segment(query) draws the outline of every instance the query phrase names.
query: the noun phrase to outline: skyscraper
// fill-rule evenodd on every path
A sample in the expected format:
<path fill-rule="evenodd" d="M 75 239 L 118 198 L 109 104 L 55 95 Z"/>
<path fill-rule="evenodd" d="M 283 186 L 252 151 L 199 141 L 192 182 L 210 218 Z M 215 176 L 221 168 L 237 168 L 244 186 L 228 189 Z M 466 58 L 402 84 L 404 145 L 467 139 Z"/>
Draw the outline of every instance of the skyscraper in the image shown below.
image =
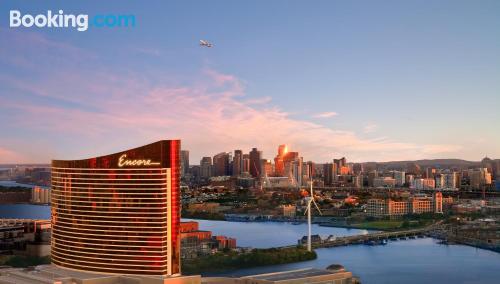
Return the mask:
<path fill-rule="evenodd" d="M 235 150 L 234 152 L 233 163 L 233 167 L 232 172 L 233 176 L 238 176 L 242 174 L 243 170 L 243 155 L 242 150 Z"/>
<path fill-rule="evenodd" d="M 242 166 L 243 172 L 244 173 L 249 174 L 250 172 L 250 155 L 248 154 L 243 154 L 243 160 L 242 158 L 243 164 L 243 168 Z"/>
<path fill-rule="evenodd" d="M 189 151 L 187 150 L 181 150 L 181 176 L 182 176 L 186 175 L 189 169 Z"/>
<path fill-rule="evenodd" d="M 394 171 L 393 174 L 393 176 L 396 181 L 396 186 L 400 187 L 404 185 L 406 181 L 405 174 L 405 172 L 403 171 Z"/>
<path fill-rule="evenodd" d="M 201 178 L 207 179 L 211 177 L 212 175 L 212 158 L 210 157 L 203 157 L 200 162 L 200 174 Z"/>
<path fill-rule="evenodd" d="M 330 185 L 333 183 L 333 176 L 334 172 L 333 165 L 332 163 L 325 163 L 323 166 L 323 170 L 324 184 L 325 186 Z"/>
<path fill-rule="evenodd" d="M 213 157 L 213 165 L 214 171 L 213 175 L 216 176 L 226 176 L 230 175 L 230 154 L 225 152 L 221 152 Z"/>
<path fill-rule="evenodd" d="M 180 140 L 163 140 L 148 145 L 105 156 L 73 161 L 52 160 L 52 230 L 51 259 L 54 264 L 66 268 L 87 271 L 118 274 L 167 275 L 180 274 L 180 240 L 179 236 L 180 212 L 180 187 L 179 183 L 180 163 Z"/>
<path fill-rule="evenodd" d="M 288 153 L 288 149 L 287 145 L 286 145 L 282 144 L 284 145 L 279 145 L 278 149 L 278 153 L 276 157 L 274 158 L 275 166 L 275 175 L 278 176 L 284 176 L 284 158 L 287 153 Z"/>
<path fill-rule="evenodd" d="M 252 176 L 257 178 L 261 176 L 262 172 L 261 166 L 262 152 L 263 151 L 258 151 L 257 148 L 252 148 L 252 149 L 249 154 L 250 169 L 250 173 Z"/>

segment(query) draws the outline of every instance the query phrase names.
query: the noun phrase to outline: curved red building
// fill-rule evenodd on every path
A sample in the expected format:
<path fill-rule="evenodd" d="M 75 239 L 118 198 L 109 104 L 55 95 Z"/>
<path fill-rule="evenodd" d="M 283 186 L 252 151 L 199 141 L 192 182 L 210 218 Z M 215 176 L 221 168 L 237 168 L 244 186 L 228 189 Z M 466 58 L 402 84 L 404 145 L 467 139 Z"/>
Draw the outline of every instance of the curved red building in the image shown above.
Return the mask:
<path fill-rule="evenodd" d="M 52 250 L 51 255 L 53 264 L 72 269 L 97 272 L 123 274 L 162 275 L 180 275 L 180 175 L 180 140 L 163 140 L 148 145 L 105 156 L 81 160 L 64 161 L 60 160 L 52 160 Z"/>

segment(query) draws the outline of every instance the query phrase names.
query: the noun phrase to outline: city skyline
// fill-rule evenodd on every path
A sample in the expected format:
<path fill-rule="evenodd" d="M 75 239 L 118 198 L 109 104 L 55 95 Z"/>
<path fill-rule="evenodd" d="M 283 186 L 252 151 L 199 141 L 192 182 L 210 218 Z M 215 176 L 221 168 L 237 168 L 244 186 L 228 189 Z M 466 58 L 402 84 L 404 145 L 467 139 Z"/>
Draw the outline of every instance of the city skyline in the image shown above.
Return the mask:
<path fill-rule="evenodd" d="M 303 2 L 285 6 L 281 1 L 253 5 L 221 1 L 216 3 L 165 3 L 153 1 L 144 7 L 132 2 L 120 2 L 120 9 L 114 8 L 117 2 L 101 3 L 90 1 L 84 4 L 49 1 L 29 5 L 12 1 L 0 7 L 2 16 L 12 9 L 41 14 L 49 9 L 91 13 L 106 12 L 135 14 L 138 23 L 133 28 L 90 30 L 86 32 L 29 28 L 9 29 L 7 16 L 0 20 L 0 66 L 5 71 L 0 73 L 0 132 L 0 163 L 47 163 L 52 159 L 76 159 L 138 146 L 166 137 L 182 139 L 184 149 L 190 150 L 191 164 L 206 156 L 241 148 L 245 153 L 256 147 L 269 159 L 274 157 L 277 145 L 287 144 L 307 160 L 323 163 L 344 156 L 355 162 L 453 158 L 478 161 L 485 157 L 500 158 L 500 133 L 494 130 L 494 121 L 500 121 L 499 105 L 500 41 L 495 35 L 500 4 L 491 0 L 478 3 L 455 1 L 447 3 L 396 3 L 388 1 L 362 4 L 319 1 L 314 7 Z M 215 45 L 212 49 L 198 47 L 198 39 L 206 39 Z"/>

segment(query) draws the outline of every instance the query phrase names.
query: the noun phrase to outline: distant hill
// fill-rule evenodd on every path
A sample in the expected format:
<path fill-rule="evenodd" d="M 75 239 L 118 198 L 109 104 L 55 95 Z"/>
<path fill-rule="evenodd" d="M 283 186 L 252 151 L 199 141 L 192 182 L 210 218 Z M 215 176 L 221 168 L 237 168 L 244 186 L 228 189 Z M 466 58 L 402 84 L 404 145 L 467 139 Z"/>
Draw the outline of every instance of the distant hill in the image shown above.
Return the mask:
<path fill-rule="evenodd" d="M 378 162 L 370 162 L 362 163 L 366 166 L 371 167 L 383 167 L 389 169 L 402 169 L 406 168 L 408 164 L 412 164 L 414 163 L 421 167 L 422 169 L 427 167 L 446 168 L 460 168 L 477 167 L 481 165 L 481 161 L 470 161 L 459 159 L 424 159 L 422 160 L 412 160 L 400 161 Z"/>

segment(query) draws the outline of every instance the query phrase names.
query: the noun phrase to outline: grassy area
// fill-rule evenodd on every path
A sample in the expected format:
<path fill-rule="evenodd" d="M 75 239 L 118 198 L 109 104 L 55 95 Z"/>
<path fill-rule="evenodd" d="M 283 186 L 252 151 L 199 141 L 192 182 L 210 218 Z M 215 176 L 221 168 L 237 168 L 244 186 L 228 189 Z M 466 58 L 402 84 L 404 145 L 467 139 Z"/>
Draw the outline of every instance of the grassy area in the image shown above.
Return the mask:
<path fill-rule="evenodd" d="M 254 249 L 249 252 L 244 253 L 240 253 L 232 251 L 228 252 L 220 252 L 213 255 L 205 256 L 190 260 L 184 260 L 182 264 L 183 273 L 188 274 L 198 274 L 210 272 L 214 272 L 262 266 L 291 263 L 315 259 L 317 256 L 315 252 L 308 252 L 304 247 L 295 247 L 297 248 L 276 249 L 278 248 L 264 249 Z"/>
<path fill-rule="evenodd" d="M 195 212 L 191 213 L 187 211 L 184 211 L 181 214 L 183 219 L 184 218 L 193 219 L 212 220 L 225 220 L 225 217 L 223 213 L 219 213 L 199 212 Z"/>
<path fill-rule="evenodd" d="M 51 261 L 49 256 L 45 257 L 39 257 L 23 256 L 19 256 L 13 255 L 15 256 L 3 256 L 0 260 L 0 265 L 3 265 L 15 267 L 26 267 L 39 265 L 44 264 L 50 264 Z"/>
<path fill-rule="evenodd" d="M 431 225 L 435 221 L 432 219 L 420 219 L 416 220 L 409 218 L 410 219 L 394 220 L 383 220 L 367 221 L 362 223 L 352 224 L 351 223 L 351 227 L 363 229 L 369 229 L 387 231 L 405 229 L 410 229 L 419 228 Z"/>

